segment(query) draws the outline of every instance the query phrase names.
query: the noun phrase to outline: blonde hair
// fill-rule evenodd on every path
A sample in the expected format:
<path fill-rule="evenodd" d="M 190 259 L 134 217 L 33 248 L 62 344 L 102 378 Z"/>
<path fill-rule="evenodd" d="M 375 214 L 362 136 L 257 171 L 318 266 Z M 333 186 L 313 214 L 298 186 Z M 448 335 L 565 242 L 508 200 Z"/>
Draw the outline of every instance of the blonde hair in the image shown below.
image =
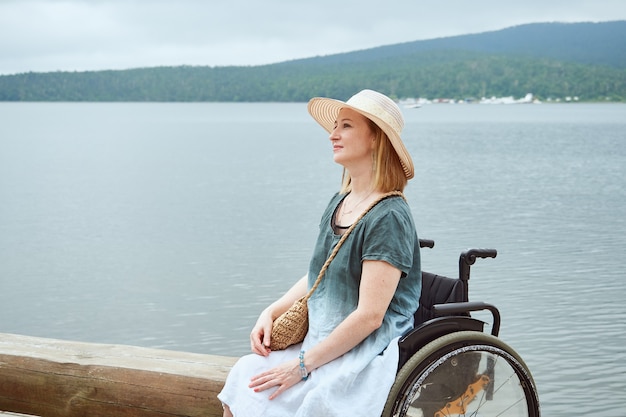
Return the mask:
<path fill-rule="evenodd" d="M 373 185 L 375 189 L 384 193 L 392 191 L 404 191 L 408 181 L 398 155 L 386 134 L 371 120 L 367 118 L 370 128 L 375 136 L 376 145 L 373 153 L 374 173 Z M 345 193 L 351 191 L 351 176 L 344 167 L 342 178 L 342 186 L 340 192 Z"/>

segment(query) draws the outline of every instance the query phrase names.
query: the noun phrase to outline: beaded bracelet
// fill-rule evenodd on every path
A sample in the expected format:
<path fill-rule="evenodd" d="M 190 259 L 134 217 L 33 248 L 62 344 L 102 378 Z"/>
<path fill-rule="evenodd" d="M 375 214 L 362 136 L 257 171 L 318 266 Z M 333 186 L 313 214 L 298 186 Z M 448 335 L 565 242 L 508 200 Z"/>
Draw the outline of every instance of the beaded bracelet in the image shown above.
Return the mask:
<path fill-rule="evenodd" d="M 301 349 L 299 357 L 300 363 L 300 370 L 303 382 L 304 381 L 308 380 L 309 374 L 305 367 L 304 362 L 304 357 L 305 351 Z"/>

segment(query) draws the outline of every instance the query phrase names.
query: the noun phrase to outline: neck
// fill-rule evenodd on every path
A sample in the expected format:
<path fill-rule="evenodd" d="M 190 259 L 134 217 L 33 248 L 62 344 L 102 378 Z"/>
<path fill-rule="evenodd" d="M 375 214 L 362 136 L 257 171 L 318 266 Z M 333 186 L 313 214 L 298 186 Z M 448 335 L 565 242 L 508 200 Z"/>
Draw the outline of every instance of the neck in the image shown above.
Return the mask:
<path fill-rule="evenodd" d="M 373 179 L 371 172 L 366 175 L 362 175 L 354 176 L 351 172 L 350 183 L 351 189 L 351 193 L 356 196 L 364 196 L 367 194 L 372 192 L 374 188 Z"/>

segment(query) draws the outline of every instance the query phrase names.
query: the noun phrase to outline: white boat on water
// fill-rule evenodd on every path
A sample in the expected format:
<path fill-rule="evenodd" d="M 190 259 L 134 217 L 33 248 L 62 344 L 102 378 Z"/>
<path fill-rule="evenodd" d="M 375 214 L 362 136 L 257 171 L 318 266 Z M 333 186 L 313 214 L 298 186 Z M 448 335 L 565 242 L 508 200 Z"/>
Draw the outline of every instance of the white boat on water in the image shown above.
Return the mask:
<path fill-rule="evenodd" d="M 402 100 L 401 101 L 400 99 L 399 104 L 405 108 L 409 109 L 413 109 L 422 107 L 422 105 L 427 103 L 429 101 L 428 100 L 421 98 L 407 98 Z"/>
<path fill-rule="evenodd" d="M 528 93 L 524 98 L 516 99 L 512 96 L 504 97 L 497 97 L 485 98 L 483 97 L 480 101 L 481 104 L 539 104 L 540 102 L 539 100 L 535 99 L 532 93 Z"/>

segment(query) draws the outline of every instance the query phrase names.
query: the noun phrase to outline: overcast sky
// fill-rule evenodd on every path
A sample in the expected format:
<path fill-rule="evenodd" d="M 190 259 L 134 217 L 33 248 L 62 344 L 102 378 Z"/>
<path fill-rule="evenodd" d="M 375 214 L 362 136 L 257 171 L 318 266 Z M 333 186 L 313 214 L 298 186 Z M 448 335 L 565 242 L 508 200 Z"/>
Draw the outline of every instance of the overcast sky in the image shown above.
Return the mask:
<path fill-rule="evenodd" d="M 257 65 L 320 55 L 325 55 L 411 41 L 494 30 L 526 23 L 559 21 L 568 22 L 626 20 L 626 0 L 300 0 L 0 0 L 0 75 L 34 71 L 75 71 L 162 66 L 195 65 L 223 66 L 228 65 Z"/>

